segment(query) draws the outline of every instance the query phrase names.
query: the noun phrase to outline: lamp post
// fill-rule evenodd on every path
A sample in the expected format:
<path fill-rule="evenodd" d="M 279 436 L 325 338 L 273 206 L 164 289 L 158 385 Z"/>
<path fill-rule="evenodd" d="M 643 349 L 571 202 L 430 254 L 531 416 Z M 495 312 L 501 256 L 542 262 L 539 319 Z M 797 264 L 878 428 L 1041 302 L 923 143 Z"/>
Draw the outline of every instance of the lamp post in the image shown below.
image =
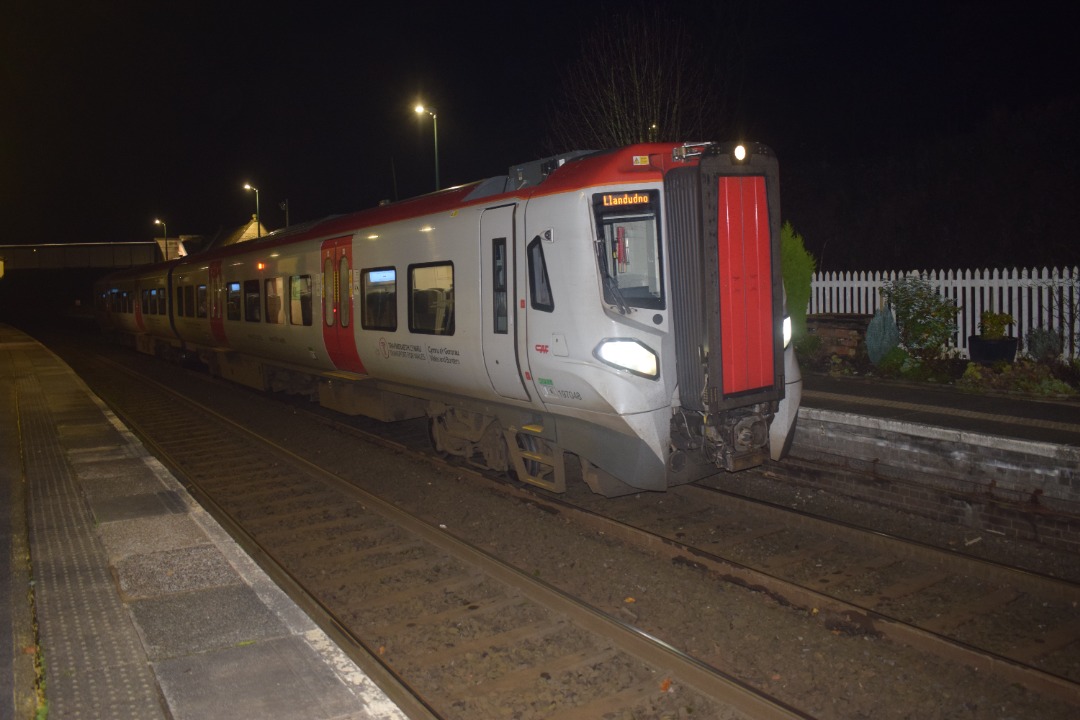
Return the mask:
<path fill-rule="evenodd" d="M 439 168 L 438 146 L 437 123 L 437 115 L 434 108 L 427 108 L 421 104 L 417 104 L 414 109 L 417 114 L 429 114 L 433 119 L 434 146 L 435 152 L 435 187 L 436 191 L 440 189 Z"/>
<path fill-rule="evenodd" d="M 243 187 L 247 190 L 251 190 L 255 192 L 256 202 L 256 213 L 257 233 L 257 237 L 261 237 L 261 222 L 259 204 L 259 192 L 257 188 L 247 183 L 245 183 Z"/>
<path fill-rule="evenodd" d="M 169 258 L 167 234 L 167 226 L 165 222 L 159 219 L 155 219 L 153 224 L 161 225 L 163 228 L 164 241 L 163 244 L 164 260 L 168 260 Z"/>

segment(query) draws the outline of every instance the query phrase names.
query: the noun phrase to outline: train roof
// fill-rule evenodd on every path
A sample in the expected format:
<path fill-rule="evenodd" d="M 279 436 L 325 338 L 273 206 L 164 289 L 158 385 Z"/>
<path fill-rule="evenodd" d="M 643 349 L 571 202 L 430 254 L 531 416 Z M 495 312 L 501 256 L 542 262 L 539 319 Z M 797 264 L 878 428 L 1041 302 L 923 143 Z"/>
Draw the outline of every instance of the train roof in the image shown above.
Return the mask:
<path fill-rule="evenodd" d="M 268 248 L 314 238 L 351 234 L 361 229 L 462 208 L 496 199 L 522 199 L 583 189 L 603 185 L 644 183 L 659 181 L 670 167 L 695 164 L 701 148 L 718 145 L 710 143 L 667 143 L 641 144 L 599 151 L 574 151 L 510 166 L 506 174 L 355 212 L 329 216 L 274 231 L 260 238 L 226 246 L 212 246 L 199 253 L 154 265 L 168 266 L 184 262 L 198 262 L 206 255 L 226 257 L 259 248 Z M 141 273 L 151 268 L 143 267 L 119 274 Z M 769 151 L 763 146 L 757 146 L 763 151 Z"/>
<path fill-rule="evenodd" d="M 258 240 L 246 242 L 237 247 L 250 247 L 252 243 L 273 244 L 318 236 L 322 237 L 353 232 L 359 229 L 462 208 L 496 198 L 521 199 L 605 184 L 639 183 L 659 180 L 673 161 L 673 150 L 684 146 L 678 143 L 651 143 L 598 151 L 574 151 L 511 166 L 506 174 L 351 213 L 333 216 L 275 231 Z M 697 161 L 691 159 L 680 161 L 685 164 Z"/>

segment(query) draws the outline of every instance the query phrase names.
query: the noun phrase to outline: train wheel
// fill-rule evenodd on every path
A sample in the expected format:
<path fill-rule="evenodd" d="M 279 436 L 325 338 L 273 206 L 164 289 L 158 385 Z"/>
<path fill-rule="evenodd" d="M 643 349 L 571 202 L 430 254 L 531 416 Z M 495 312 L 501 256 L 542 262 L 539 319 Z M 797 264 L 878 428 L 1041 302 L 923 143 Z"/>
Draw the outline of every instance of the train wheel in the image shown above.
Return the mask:
<path fill-rule="evenodd" d="M 488 425 L 480 440 L 479 447 L 484 463 L 487 468 L 496 472 L 506 472 L 510 469 L 509 452 L 506 443 L 504 434 L 495 421 Z"/>
<path fill-rule="evenodd" d="M 436 455 L 443 459 L 447 459 L 450 455 L 443 443 L 444 430 L 439 417 L 428 417 L 428 434 L 431 445 Z"/>

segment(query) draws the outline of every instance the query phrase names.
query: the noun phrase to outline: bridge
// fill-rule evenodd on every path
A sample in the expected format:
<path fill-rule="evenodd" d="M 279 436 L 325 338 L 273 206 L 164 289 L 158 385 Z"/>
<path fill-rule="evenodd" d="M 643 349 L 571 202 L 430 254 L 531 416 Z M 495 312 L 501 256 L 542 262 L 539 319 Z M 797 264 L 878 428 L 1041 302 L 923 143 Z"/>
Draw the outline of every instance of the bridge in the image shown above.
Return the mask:
<path fill-rule="evenodd" d="M 177 258 L 182 246 L 182 238 L 141 242 L 83 243 L 0 244 L 0 278 L 5 271 L 22 270 L 47 270 L 89 268 L 117 268 L 154 263 L 167 258 Z"/>

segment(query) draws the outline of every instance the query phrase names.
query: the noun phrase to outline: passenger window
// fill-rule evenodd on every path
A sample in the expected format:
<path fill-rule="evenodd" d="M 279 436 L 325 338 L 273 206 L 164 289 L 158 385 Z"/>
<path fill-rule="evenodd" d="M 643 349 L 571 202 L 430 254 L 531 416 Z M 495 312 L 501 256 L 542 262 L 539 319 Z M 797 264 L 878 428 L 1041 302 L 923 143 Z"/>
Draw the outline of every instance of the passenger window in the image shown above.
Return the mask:
<path fill-rule="evenodd" d="M 362 326 L 365 329 L 391 331 L 396 331 L 397 320 L 396 313 L 396 270 L 392 268 L 379 268 L 362 271 L 361 304 Z"/>
<path fill-rule="evenodd" d="M 183 315 L 187 317 L 195 317 L 195 286 L 186 286 L 183 288 L 184 292 L 184 311 Z"/>
<path fill-rule="evenodd" d="M 290 324 L 308 326 L 312 325 L 311 298 L 311 277 L 307 275 L 290 276 Z"/>
<path fill-rule="evenodd" d="M 281 325 L 284 321 L 284 306 L 282 300 L 283 282 L 283 278 L 279 277 L 265 279 L 266 322 Z"/>
<path fill-rule="evenodd" d="M 530 243 L 528 247 L 528 267 L 530 282 L 530 295 L 532 308 L 548 312 L 553 312 L 554 306 L 552 294 L 540 236 L 536 236 Z"/>
<path fill-rule="evenodd" d="M 150 312 L 150 291 L 145 289 L 141 291 L 141 310 L 143 315 L 148 315 Z"/>
<path fill-rule="evenodd" d="M 226 316 L 228 320 L 241 320 L 241 303 L 240 282 L 229 282 L 227 288 L 227 314 Z"/>
<path fill-rule="evenodd" d="M 335 324 L 334 312 L 335 296 L 337 286 L 334 280 L 333 261 L 332 257 L 327 257 L 324 261 L 322 286 L 324 297 L 324 321 L 327 326 L 331 326 Z"/>
<path fill-rule="evenodd" d="M 507 271 L 506 238 L 494 238 L 492 249 L 492 274 L 493 307 L 494 323 L 493 332 L 497 334 L 508 334 Z"/>
<path fill-rule="evenodd" d="M 178 317 L 183 317 L 184 313 L 184 298 L 183 294 L 184 288 L 178 285 L 176 289 L 175 315 Z"/>
<path fill-rule="evenodd" d="M 196 318 L 207 318 L 207 285 L 198 285 L 196 293 Z"/>
<path fill-rule="evenodd" d="M 451 262 L 413 266 L 409 267 L 409 322 L 410 332 L 440 335 L 452 335 L 455 329 L 454 318 L 453 266 Z"/>
<path fill-rule="evenodd" d="M 244 317 L 246 321 L 253 322 L 257 322 L 261 321 L 261 309 L 259 280 L 249 280 L 244 282 Z"/>

